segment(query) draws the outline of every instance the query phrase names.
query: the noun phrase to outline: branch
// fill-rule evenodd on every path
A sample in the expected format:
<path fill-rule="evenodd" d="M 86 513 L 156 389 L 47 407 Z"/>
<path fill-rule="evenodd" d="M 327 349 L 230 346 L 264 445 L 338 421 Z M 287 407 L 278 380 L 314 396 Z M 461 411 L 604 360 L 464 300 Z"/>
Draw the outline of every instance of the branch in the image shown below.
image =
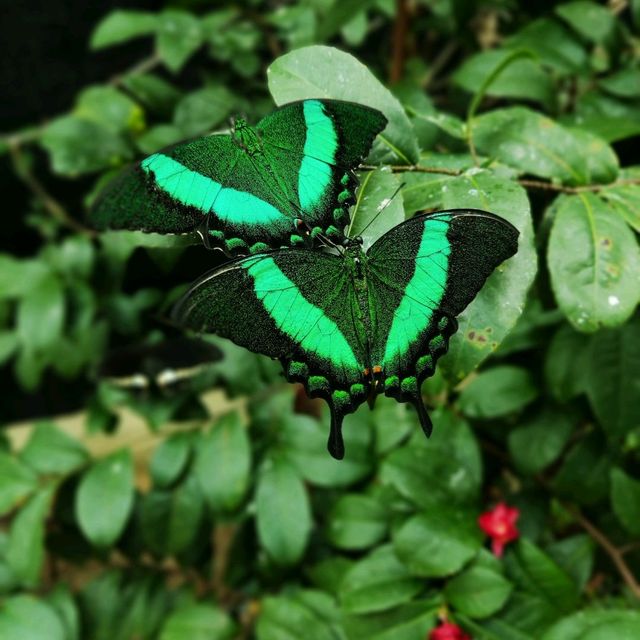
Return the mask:
<path fill-rule="evenodd" d="M 219 523 L 214 526 L 212 541 L 213 551 L 212 572 L 212 576 L 211 580 L 213 593 L 220 602 L 226 602 L 231 594 L 231 591 L 225 582 L 225 577 L 229 561 L 229 557 L 237 530 L 237 525 L 234 523 Z"/>
<path fill-rule="evenodd" d="M 406 54 L 406 39 L 409 20 L 409 0 L 396 0 L 396 16 L 393 29 L 392 52 L 392 60 L 389 79 L 391 84 L 397 82 L 402 78 Z"/>

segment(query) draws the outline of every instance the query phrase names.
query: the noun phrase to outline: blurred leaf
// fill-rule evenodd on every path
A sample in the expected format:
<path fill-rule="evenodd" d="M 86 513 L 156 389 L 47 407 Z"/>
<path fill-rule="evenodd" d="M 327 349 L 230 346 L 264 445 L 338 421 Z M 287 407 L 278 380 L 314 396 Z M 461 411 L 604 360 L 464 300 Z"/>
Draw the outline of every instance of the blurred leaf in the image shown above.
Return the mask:
<path fill-rule="evenodd" d="M 21 297 L 30 291 L 31 287 L 38 287 L 40 280 L 46 280 L 50 275 L 50 270 L 44 262 L 35 259 L 21 260 L 5 254 L 0 254 L 0 299 L 15 298 Z M 29 282 L 31 286 L 25 290 L 24 282 Z"/>
<path fill-rule="evenodd" d="M 17 350 L 19 346 L 19 338 L 16 332 L 12 331 L 0 331 L 0 366 L 5 364 L 14 354 Z"/>
<path fill-rule="evenodd" d="M 62 622 L 51 607 L 32 595 L 17 595 L 6 599 L 0 609 L 0 637 L 11 640 L 68 640 Z"/>
<path fill-rule="evenodd" d="M 598 83 L 601 88 L 612 95 L 622 98 L 636 98 L 640 97 L 640 69 L 632 68 L 624 68 L 605 78 L 601 78 Z"/>
<path fill-rule="evenodd" d="M 78 607 L 69 588 L 66 584 L 58 583 L 47 596 L 47 602 L 55 611 L 62 622 L 65 630 L 64 640 L 80 640 L 80 623 Z"/>
<path fill-rule="evenodd" d="M 604 6 L 588 0 L 577 0 L 573 2 L 563 3 L 555 7 L 555 12 L 582 36 L 594 42 L 599 43 L 604 41 L 612 35 L 615 27 L 615 19 L 613 13 Z"/>
<path fill-rule="evenodd" d="M 346 233 L 351 238 L 361 236 L 363 240 L 362 248 L 366 251 L 374 242 L 392 228 L 404 221 L 405 217 L 401 192 L 399 191 L 400 183 L 399 178 L 387 168 L 382 168 L 359 174 L 360 184 L 357 194 L 357 200 L 351 212 L 351 221 Z"/>
<path fill-rule="evenodd" d="M 640 425 L 640 404 L 628 400 L 637 397 L 640 392 L 640 318 L 636 317 L 626 324 L 615 330 L 600 331 L 592 337 L 586 371 L 586 390 L 592 407 L 602 426 L 610 437 L 621 438 L 632 429 Z"/>
<path fill-rule="evenodd" d="M 611 472 L 611 501 L 614 512 L 620 522 L 631 534 L 636 536 L 640 535 L 640 480 L 633 478 L 618 468 L 613 468 Z"/>
<path fill-rule="evenodd" d="M 37 477 L 30 468 L 22 463 L 19 459 L 4 451 L 0 451 L 0 516 L 4 516 L 33 492 L 38 488 L 38 481 Z"/>
<path fill-rule="evenodd" d="M 6 558 L 13 574 L 23 587 L 32 588 L 39 585 L 44 559 L 44 552 L 45 520 L 48 515 L 55 489 L 53 485 L 40 490 L 31 497 L 28 502 L 18 513 L 11 525 L 6 553 Z"/>
<path fill-rule="evenodd" d="M 184 138 L 194 137 L 209 131 L 226 119 L 229 115 L 235 100 L 230 91 L 223 86 L 213 86 L 200 89 L 187 95 L 179 101 L 176 107 L 174 117 L 174 123 L 182 132 Z"/>
<path fill-rule="evenodd" d="M 139 150 L 146 154 L 150 154 L 181 141 L 186 137 L 181 129 L 173 125 L 159 125 L 149 129 L 135 141 Z"/>
<path fill-rule="evenodd" d="M 223 610 L 214 605 L 204 603 L 200 604 L 192 604 L 179 608 L 169 616 L 163 626 L 158 640 L 217 640 L 231 640 L 236 634 L 235 625 Z"/>
<path fill-rule="evenodd" d="M 387 530 L 387 514 L 385 509 L 376 499 L 369 496 L 354 494 L 346 494 L 338 500 L 331 513 L 328 525 L 327 536 L 330 542 L 339 549 L 351 550 L 366 549 L 374 545 L 385 537 Z"/>
<path fill-rule="evenodd" d="M 458 382 L 467 375 L 495 349 L 513 327 L 523 311 L 527 293 L 537 271 L 537 258 L 533 243 L 534 237 L 529 201 L 523 188 L 513 182 L 488 173 L 473 170 L 444 184 L 443 209 L 474 208 L 490 211 L 510 221 L 520 232 L 518 253 L 495 270 L 477 296 L 458 318 L 459 330 L 451 339 L 448 353 L 440 360 L 440 367 L 448 380 Z"/>
<path fill-rule="evenodd" d="M 73 111 L 73 115 L 84 120 L 90 121 L 106 127 L 116 134 L 128 131 L 139 132 L 145 128 L 144 113 L 140 106 L 128 97 L 113 87 L 109 86 L 93 86 L 85 89 L 79 94 Z"/>
<path fill-rule="evenodd" d="M 483 567 L 473 567 L 456 576 L 448 582 L 444 590 L 444 595 L 447 601 L 458 611 L 473 618 L 485 618 L 500 610 L 507 600 L 514 586 L 499 573 Z"/>
<path fill-rule="evenodd" d="M 124 86 L 139 102 L 143 104 L 149 109 L 163 116 L 168 116 L 172 114 L 175 107 L 182 94 L 180 90 L 163 78 L 158 75 L 150 73 L 132 73 L 124 77 L 121 81 Z"/>
<path fill-rule="evenodd" d="M 170 71 L 175 72 L 179 71 L 190 57 L 203 44 L 203 33 L 198 19 L 188 12 L 177 9 L 167 9 L 158 16 L 159 21 L 156 33 L 156 46 L 158 55 Z"/>
<path fill-rule="evenodd" d="M 605 200 L 610 207 L 621 215 L 625 220 L 636 232 L 640 233 L 640 184 L 625 184 L 615 185 L 603 189 L 600 193 L 600 197 Z M 626 177 L 624 174 L 621 181 L 633 179 L 633 176 Z"/>
<path fill-rule="evenodd" d="M 546 548 L 548 554 L 575 582 L 579 590 L 583 590 L 592 574 L 594 562 L 595 541 L 586 534 L 578 534 L 553 543 Z"/>
<path fill-rule="evenodd" d="M 284 565 L 292 565 L 297 563 L 305 552 L 312 526 L 309 499 L 303 483 L 295 469 L 288 461 L 280 457 L 267 459 L 258 477 L 256 493 L 256 520 L 258 535 L 262 545 L 277 564 Z"/>
<path fill-rule="evenodd" d="M 153 33 L 158 26 L 158 16 L 150 12 L 126 10 L 116 10 L 107 14 L 98 24 L 93 32 L 90 45 L 93 50 L 100 49 L 122 43 L 128 40 Z"/>
<path fill-rule="evenodd" d="M 360 614 L 386 610 L 410 600 L 423 589 L 422 580 L 411 576 L 406 567 L 399 561 L 390 545 L 380 547 L 370 554 L 356 563 L 344 576 L 340 585 L 339 593 L 342 610 L 348 613 Z"/>
<path fill-rule="evenodd" d="M 382 111 L 389 121 L 387 127 L 378 137 L 381 143 L 380 150 L 376 157 L 377 162 L 412 164 L 418 161 L 418 148 L 412 133 L 411 125 L 398 100 L 373 76 L 369 70 L 352 56 L 333 48 L 324 46 L 309 46 L 279 57 L 267 70 L 269 89 L 277 105 L 308 98 L 332 98 L 362 103 Z"/>
<path fill-rule="evenodd" d="M 536 398 L 539 393 L 528 370 L 523 368 L 507 365 L 493 367 L 482 372 L 464 387 L 459 398 L 459 407 L 468 417 L 487 419 L 503 416 L 522 409 Z"/>
<path fill-rule="evenodd" d="M 96 462 L 90 470 L 84 474 L 77 490 L 75 508 L 78 522 L 84 534 L 95 546 L 104 547 L 112 545 L 120 536 L 127 522 L 133 505 L 134 489 L 134 478 L 133 461 L 129 450 L 120 450 Z"/>
<path fill-rule="evenodd" d="M 566 117 L 567 123 L 587 130 L 597 135 L 608 142 L 613 142 L 637 135 L 640 131 L 640 121 L 638 117 L 638 106 L 592 90 L 587 92 L 578 99 L 574 114 Z"/>
<path fill-rule="evenodd" d="M 635 640 L 640 623 L 640 612 L 620 609 L 616 610 L 600 610 L 594 609 L 575 613 L 557 623 L 542 636 L 541 640 L 607 640 L 611 639 L 620 640 Z"/>
<path fill-rule="evenodd" d="M 555 213 L 548 246 L 548 259 L 551 281 L 559 306 L 576 329 L 586 332 L 592 332 L 603 326 L 617 326 L 628 319 L 640 300 L 640 290 L 637 286 L 640 276 L 640 249 L 633 233 L 620 216 L 595 194 L 583 193 L 573 196 L 561 196 L 554 205 Z"/>
<path fill-rule="evenodd" d="M 178 480 L 187 466 L 192 452 L 192 444 L 189 434 L 183 433 L 176 433 L 171 435 L 161 442 L 155 450 L 149 466 L 149 470 L 152 478 L 155 485 L 162 488 L 168 488 Z"/>
<path fill-rule="evenodd" d="M 364 10 L 374 4 L 373 0 L 341 0 L 343 1 L 333 3 L 328 11 L 320 21 L 316 30 L 316 40 L 321 41 L 327 41 L 357 16 L 364 14 Z"/>
<path fill-rule="evenodd" d="M 412 517 L 396 531 L 393 537 L 395 552 L 413 575 L 424 577 L 443 577 L 457 572 L 476 555 L 482 544 L 482 536 L 476 522 L 476 517 L 473 512 L 447 505 L 441 505 L 428 511 Z"/>
<path fill-rule="evenodd" d="M 589 337 L 582 333 L 576 331 L 567 323 L 563 323 L 552 338 L 547 350 L 544 366 L 544 371 L 548 390 L 554 398 L 560 401 L 566 401 L 583 392 L 586 384 L 587 360 L 589 353 Z"/>
<path fill-rule="evenodd" d="M 237 412 L 231 412 L 219 418 L 208 433 L 204 434 L 196 446 L 196 455 L 194 471 L 210 508 L 216 513 L 233 511 L 240 505 L 246 493 L 249 483 L 251 467 L 251 449 L 244 421 Z"/>
<path fill-rule="evenodd" d="M 60 430 L 52 422 L 38 422 L 35 427 L 27 444 L 21 452 L 20 458 L 40 474 L 49 474 L 66 475 L 84 465 L 88 459 L 88 455 L 82 443 Z"/>
<path fill-rule="evenodd" d="M 361 45 L 367 36 L 368 26 L 367 12 L 363 10 L 356 14 L 349 20 L 342 25 L 340 32 L 346 43 L 353 47 Z"/>

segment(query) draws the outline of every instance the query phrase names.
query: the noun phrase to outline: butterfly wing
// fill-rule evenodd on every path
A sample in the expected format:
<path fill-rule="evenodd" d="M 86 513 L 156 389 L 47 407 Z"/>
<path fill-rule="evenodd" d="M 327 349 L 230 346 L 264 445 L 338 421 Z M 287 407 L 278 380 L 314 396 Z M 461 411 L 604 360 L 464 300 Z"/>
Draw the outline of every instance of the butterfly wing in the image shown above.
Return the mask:
<path fill-rule="evenodd" d="M 255 352 L 281 359 L 288 380 L 302 382 L 310 395 L 323 397 L 331 405 L 332 421 L 329 449 L 334 457 L 341 458 L 344 454 L 340 428 L 343 416 L 352 411 L 365 399 L 366 392 L 363 382 L 365 355 L 361 324 L 354 318 L 355 291 L 345 272 L 342 258 L 326 253 L 289 249 L 235 260 L 205 276 L 196 283 L 177 305 L 174 314 L 178 322 L 193 329 L 213 332 Z"/>
<path fill-rule="evenodd" d="M 265 153 L 274 171 L 283 183 L 290 186 L 293 192 L 290 196 L 300 208 L 302 218 L 309 228 L 317 229 L 329 235 L 340 236 L 341 230 L 349 221 L 348 208 L 353 202 L 356 182 L 352 172 L 366 156 L 377 134 L 383 130 L 388 121 L 381 112 L 366 106 L 346 101 L 311 99 L 285 105 L 263 118 L 256 126 L 263 144 Z"/>
<path fill-rule="evenodd" d="M 399 225 L 380 238 L 368 251 L 369 290 L 376 313 L 371 351 L 371 364 L 382 368 L 381 391 L 401 401 L 408 401 L 416 405 L 424 431 L 430 435 L 431 423 L 420 397 L 420 385 L 423 379 L 433 375 L 437 359 L 447 351 L 449 338 L 457 329 L 456 317 L 472 301 L 495 268 L 517 251 L 518 231 L 504 219 L 486 212 L 474 210 L 452 210 L 417 216 Z"/>

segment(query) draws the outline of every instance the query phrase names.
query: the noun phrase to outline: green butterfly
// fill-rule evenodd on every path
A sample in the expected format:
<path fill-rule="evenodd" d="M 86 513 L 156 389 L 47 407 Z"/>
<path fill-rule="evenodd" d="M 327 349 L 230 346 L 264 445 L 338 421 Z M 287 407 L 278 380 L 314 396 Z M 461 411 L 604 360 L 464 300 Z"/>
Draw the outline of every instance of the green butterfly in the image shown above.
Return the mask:
<path fill-rule="evenodd" d="M 375 109 L 349 102 L 315 99 L 291 103 L 277 109 L 251 128 L 243 119 L 236 119 L 231 134 L 206 136 L 151 155 L 127 171 L 109 185 L 92 210 L 90 220 L 98 229 L 111 228 L 139 229 L 163 233 L 180 233 L 198 230 L 208 246 L 221 248 L 229 255 L 244 255 L 281 247 L 311 245 L 320 235 L 341 243 L 345 226 L 349 221 L 348 208 L 353 203 L 356 180 L 353 170 L 368 152 L 375 137 L 388 124 L 385 116 Z"/>
<path fill-rule="evenodd" d="M 178 322 L 193 329 L 213 332 L 255 352 L 281 360 L 287 380 L 303 382 L 309 395 L 323 397 L 331 408 L 331 426 L 328 449 L 339 460 L 345 455 L 341 431 L 343 417 L 380 393 L 415 405 L 424 431 L 428 436 L 433 428 L 420 394 L 421 381 L 433 374 L 437 359 L 447 351 L 449 338 L 457 329 L 456 317 L 471 302 L 493 270 L 517 251 L 518 232 L 510 223 L 490 213 L 474 210 L 451 210 L 417 216 L 389 230 L 365 252 L 357 238 L 336 249 L 340 254 L 289 248 L 233 260 L 199 279 L 178 304 L 174 313 Z"/>

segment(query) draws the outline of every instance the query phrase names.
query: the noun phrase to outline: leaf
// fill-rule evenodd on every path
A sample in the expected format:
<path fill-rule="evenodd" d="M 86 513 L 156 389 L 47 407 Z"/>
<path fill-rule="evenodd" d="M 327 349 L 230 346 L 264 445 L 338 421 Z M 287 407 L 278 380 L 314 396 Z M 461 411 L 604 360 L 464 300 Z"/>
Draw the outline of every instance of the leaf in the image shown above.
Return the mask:
<path fill-rule="evenodd" d="M 235 98 L 228 89 L 221 85 L 202 88 L 191 93 L 182 98 L 177 104 L 174 115 L 174 123 L 181 131 L 184 138 L 192 137 L 203 134 L 211 130 L 222 122 L 228 117 L 235 102 Z"/>
<path fill-rule="evenodd" d="M 448 582 L 444 590 L 444 595 L 448 602 L 458 611 L 473 618 L 485 618 L 499 611 L 504 605 L 511 593 L 513 585 L 498 572 L 479 566 L 470 569 L 456 576 Z"/>
<path fill-rule="evenodd" d="M 47 603 L 53 608 L 63 624 L 65 631 L 65 640 L 80 640 L 80 614 L 77 605 L 69 588 L 63 583 L 59 583 L 47 594 Z"/>
<path fill-rule="evenodd" d="M 333 48 L 324 46 L 308 46 L 279 57 L 271 64 L 267 71 L 269 89 L 277 105 L 309 98 L 328 98 L 357 102 L 380 110 L 390 122 L 383 132 L 378 135 L 379 145 L 375 161 L 380 163 L 413 164 L 418 161 L 418 149 L 409 120 L 399 102 L 371 73 L 368 69 L 352 56 Z"/>
<path fill-rule="evenodd" d="M 40 280 L 47 279 L 50 275 L 50 269 L 44 261 L 33 259 L 17 259 L 12 256 L 4 254 L 0 254 L 0 300 L 15 298 L 19 298 L 26 294 L 33 287 L 37 286 Z M 29 282 L 32 287 L 25 290 L 24 282 Z"/>
<path fill-rule="evenodd" d="M 44 560 L 44 548 L 45 520 L 49 512 L 55 488 L 54 486 L 48 486 L 33 495 L 28 502 L 18 513 L 12 522 L 6 552 L 6 560 L 14 576 L 24 588 L 33 588 L 39 584 Z"/>
<path fill-rule="evenodd" d="M 258 534 L 261 544 L 277 564 L 288 566 L 296 564 L 304 554 L 308 541 L 312 525 L 309 501 L 304 485 L 294 467 L 282 457 L 275 457 L 266 461 L 258 478 L 256 494 L 256 517 Z"/>
<path fill-rule="evenodd" d="M 404 221 L 405 217 L 399 179 L 387 166 L 373 171 L 361 172 L 359 176 L 360 184 L 357 194 L 357 200 L 351 212 L 351 221 L 346 236 L 352 238 L 361 236 L 363 240 L 362 246 L 365 251 L 379 238 L 392 228 Z"/>
<path fill-rule="evenodd" d="M 31 436 L 25 447 L 21 452 L 20 458 L 40 474 L 47 474 L 66 475 L 84 465 L 88 459 L 88 454 L 81 443 L 57 428 L 52 422 L 41 422 L 36 424 Z"/>
<path fill-rule="evenodd" d="M 573 2 L 563 3 L 555 7 L 555 12 L 582 36 L 596 43 L 604 42 L 613 34 L 615 27 L 615 19 L 613 13 L 603 6 L 588 0 L 578 0 Z"/>
<path fill-rule="evenodd" d="M 35 286 L 31 286 L 19 304 L 17 318 L 17 332 L 22 345 L 30 350 L 40 351 L 51 347 L 59 337 L 63 328 L 65 317 L 65 302 L 62 284 L 58 278 L 52 272 L 48 277 L 40 279 Z"/>
<path fill-rule="evenodd" d="M 468 417 L 487 419 L 508 415 L 522 409 L 536 398 L 539 392 L 534 383 L 530 372 L 526 369 L 510 365 L 501 365 L 484 371 L 474 378 L 463 388 L 458 402 L 461 409 Z"/>
<path fill-rule="evenodd" d="M 35 597 L 30 595 L 18 595 L 5 599 L 0 610 L 0 637 L 10 640 L 61 640 L 68 640 L 62 622 L 51 607 Z"/>
<path fill-rule="evenodd" d="M 380 480 L 383 485 L 390 485 L 402 496 L 421 508 L 430 511 L 439 509 L 440 505 L 445 503 L 459 505 L 472 504 L 478 499 L 482 480 L 482 460 L 478 443 L 467 422 L 449 410 L 439 410 L 432 415 L 434 431 L 430 439 L 426 440 L 421 432 L 417 433 L 408 445 L 396 449 L 383 461 L 380 472 Z"/>
<path fill-rule="evenodd" d="M 367 549 L 383 539 L 386 534 L 388 525 L 386 510 L 376 499 L 366 495 L 346 494 L 338 500 L 331 513 L 328 525 L 327 536 L 330 542 L 339 549 L 352 550 Z"/>
<path fill-rule="evenodd" d="M 237 412 L 230 412 L 218 419 L 209 432 L 202 436 L 196 450 L 194 473 L 199 482 L 210 508 L 216 513 L 233 511 L 242 503 L 249 484 L 251 465 L 251 450 L 244 420 Z"/>
<path fill-rule="evenodd" d="M 640 184 L 621 184 L 617 185 L 615 184 L 600 191 L 600 197 L 605 200 L 610 207 L 621 215 L 625 220 L 636 232 L 640 233 Z M 635 176 L 631 174 L 627 177 L 624 171 L 620 181 L 631 179 Z"/>
<path fill-rule="evenodd" d="M 73 112 L 76 117 L 99 124 L 109 129 L 115 134 L 126 132 L 138 133 L 145 129 L 144 113 L 140 106 L 128 97 L 113 87 L 109 86 L 93 86 L 85 89 L 79 94 Z"/>
<path fill-rule="evenodd" d="M 626 102 L 604 94 L 593 89 L 581 96 L 577 101 L 574 114 L 566 117 L 566 123 L 592 132 L 608 142 L 614 142 L 637 135 L 640 131 L 640 122 L 637 116 L 637 107 L 632 103 Z"/>
<path fill-rule="evenodd" d="M 330 8 L 321 19 L 316 29 L 315 40 L 320 42 L 324 42 L 328 40 L 342 29 L 357 16 L 365 14 L 365 10 L 374 4 L 374 0 L 345 0 L 331 4 Z"/>
<path fill-rule="evenodd" d="M 149 129 L 142 135 L 136 139 L 136 145 L 141 152 L 147 154 L 151 154 L 164 148 L 172 145 L 183 140 L 185 136 L 181 129 L 173 125 L 159 125 Z"/>
<path fill-rule="evenodd" d="M 557 623 L 542 636 L 541 640 L 633 640 L 637 637 L 640 626 L 640 612 L 620 609 L 602 610 L 594 609 L 574 613 Z"/>
<path fill-rule="evenodd" d="M 618 170 L 617 158 L 609 146 L 602 140 L 596 137 L 583 138 L 545 116 L 524 107 L 509 107 L 488 112 L 474 118 L 472 125 L 473 139 L 477 150 L 523 172 L 546 178 L 556 179 L 568 184 L 588 184 L 592 182 L 610 182 L 617 176 Z"/>
<path fill-rule="evenodd" d="M 592 337 L 586 371 L 586 390 L 591 405 L 601 424 L 609 436 L 621 438 L 627 433 L 640 424 L 640 405 L 635 402 L 629 402 L 629 398 L 637 398 L 640 391 L 640 318 L 636 317 L 618 329 L 599 332 Z"/>
<path fill-rule="evenodd" d="M 413 575 L 424 577 L 443 577 L 455 573 L 476 555 L 482 544 L 482 537 L 473 512 L 447 505 L 441 506 L 412 517 L 396 531 L 393 537 L 394 547 L 397 555 Z"/>
<path fill-rule="evenodd" d="M 22 463 L 19 459 L 4 451 L 0 451 L 0 516 L 4 516 L 35 491 L 38 486 L 38 481 L 37 477 L 30 468 Z"/>
<path fill-rule="evenodd" d="M 123 86 L 134 96 L 136 100 L 143 104 L 150 110 L 163 116 L 168 117 L 172 114 L 175 107 L 182 94 L 175 86 L 158 75 L 149 73 L 137 73 L 125 76 L 122 80 Z"/>
<path fill-rule="evenodd" d="M 390 545 L 380 547 L 358 562 L 346 573 L 341 582 L 339 590 L 341 609 L 347 613 L 353 613 L 360 614 L 386 610 L 410 600 L 423 589 L 422 580 L 411 576 L 406 567 L 399 561 Z"/>
<path fill-rule="evenodd" d="M 162 488 L 167 488 L 176 482 L 188 465 L 192 452 L 192 443 L 189 434 L 179 432 L 171 435 L 160 443 L 154 452 L 149 468 L 151 476 L 155 485 Z"/>
<path fill-rule="evenodd" d="M 611 501 L 614 513 L 620 522 L 630 534 L 640 536 L 640 480 L 633 478 L 617 467 L 612 469 L 611 474 Z"/>
<path fill-rule="evenodd" d="M 586 534 L 578 534 L 553 543 L 546 548 L 546 551 L 549 555 L 558 565 L 562 569 L 574 580 L 579 590 L 583 590 L 591 576 L 594 563 L 594 558 L 595 542 Z"/>
<path fill-rule="evenodd" d="M 93 544 L 99 547 L 106 547 L 112 545 L 122 533 L 129 517 L 133 505 L 134 491 L 134 474 L 131 453 L 127 450 L 120 450 L 95 463 L 91 469 L 83 475 L 76 492 L 75 510 L 77 519 L 82 531 Z"/>
<path fill-rule="evenodd" d="M 237 627 L 222 609 L 214 605 L 203 603 L 186 605 L 179 608 L 168 617 L 160 633 L 159 640 L 219 640 L 231 640 L 235 635 Z"/>
<path fill-rule="evenodd" d="M 524 309 L 527 292 L 535 276 L 537 268 L 537 258 L 534 246 L 534 236 L 529 202 L 525 190 L 514 182 L 494 176 L 489 173 L 473 170 L 444 184 L 444 195 L 442 204 L 445 209 L 462 208 L 475 208 L 490 211 L 510 221 L 520 232 L 518 253 L 496 269 L 474 300 L 458 318 L 459 330 L 451 339 L 448 353 L 440 361 L 440 368 L 449 381 L 457 383 L 481 363 L 489 354 L 493 352 L 513 327 Z"/>
<path fill-rule="evenodd" d="M 532 418 L 526 419 L 524 423 L 509 433 L 508 441 L 510 453 L 518 469 L 526 475 L 534 475 L 547 467 L 559 457 L 568 441 L 573 430 L 574 422 L 571 415 L 555 409 L 551 406 L 547 406 Z"/>
<path fill-rule="evenodd" d="M 158 54 L 169 70 L 175 73 L 180 70 L 189 58 L 203 43 L 203 33 L 198 19 L 186 11 L 175 9 L 169 9 L 162 12 L 158 17 L 159 21 L 156 34 L 156 45 Z"/>
<path fill-rule="evenodd" d="M 111 12 L 99 22 L 92 35 L 90 45 L 91 49 L 96 50 L 119 44 L 138 37 L 151 34 L 155 31 L 158 23 L 158 16 L 150 12 L 126 10 L 116 10 Z"/>
<path fill-rule="evenodd" d="M 452 175 L 433 173 L 413 172 L 409 171 L 401 174 L 401 179 L 403 186 L 401 191 L 406 215 L 409 216 L 417 212 L 425 210 L 435 210 L 441 208 L 445 192 L 445 185 L 448 189 L 448 183 L 455 179 Z"/>
<path fill-rule="evenodd" d="M 618 326 L 629 318 L 640 300 L 640 289 L 636 286 L 640 278 L 640 249 L 632 231 L 628 228 L 623 219 L 600 198 L 590 192 L 571 196 L 561 196 L 554 206 L 555 214 L 548 244 L 548 261 L 552 286 L 559 306 L 575 328 L 584 332 L 593 332 L 603 326 Z"/>
<path fill-rule="evenodd" d="M 544 71 L 536 60 L 529 58 L 513 60 L 491 84 L 485 94 L 492 96 L 528 99 L 537 101 L 548 107 L 554 104 L 555 89 L 550 75 Z M 452 76 L 453 83 L 473 94 L 479 91 L 483 84 L 484 79 L 488 76 L 512 54 L 511 50 L 497 49 L 478 53 L 466 59 Z"/>
<path fill-rule="evenodd" d="M 544 370 L 547 389 L 555 399 L 564 402 L 584 392 L 586 384 L 587 360 L 589 356 L 589 336 L 576 331 L 567 323 L 563 323 L 552 338 L 547 350 L 544 366 Z"/>

